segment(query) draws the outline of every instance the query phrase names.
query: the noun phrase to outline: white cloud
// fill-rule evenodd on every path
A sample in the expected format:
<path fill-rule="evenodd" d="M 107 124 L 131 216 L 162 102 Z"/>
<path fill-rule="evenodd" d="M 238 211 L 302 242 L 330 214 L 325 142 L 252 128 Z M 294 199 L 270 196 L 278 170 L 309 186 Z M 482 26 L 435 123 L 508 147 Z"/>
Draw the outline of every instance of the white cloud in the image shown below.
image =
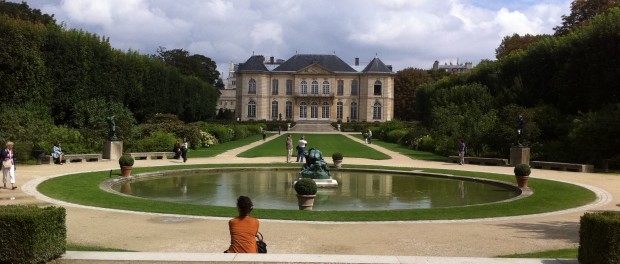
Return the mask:
<path fill-rule="evenodd" d="M 144 53 L 154 53 L 159 45 L 169 49 L 180 48 L 210 57 L 226 71 L 230 61 L 243 62 L 254 52 L 268 56 L 286 59 L 297 53 L 335 53 L 349 63 L 356 57 L 368 62 L 377 53 L 384 62 L 393 65 L 395 70 L 407 67 L 430 68 L 434 60 L 456 62 L 457 57 L 462 61 L 478 62 L 482 59 L 494 59 L 494 51 L 504 36 L 514 34 L 534 34 L 553 33 L 552 28 L 560 24 L 561 15 L 569 12 L 570 0 L 450 0 L 446 1 L 426 0 L 316 0 L 310 1 L 282 0 L 187 0 L 181 1 L 153 0 L 31 0 L 29 4 L 46 12 L 54 13 L 59 21 L 66 21 L 69 27 L 80 28 L 101 35 L 109 36 L 113 47 L 138 50 Z"/>

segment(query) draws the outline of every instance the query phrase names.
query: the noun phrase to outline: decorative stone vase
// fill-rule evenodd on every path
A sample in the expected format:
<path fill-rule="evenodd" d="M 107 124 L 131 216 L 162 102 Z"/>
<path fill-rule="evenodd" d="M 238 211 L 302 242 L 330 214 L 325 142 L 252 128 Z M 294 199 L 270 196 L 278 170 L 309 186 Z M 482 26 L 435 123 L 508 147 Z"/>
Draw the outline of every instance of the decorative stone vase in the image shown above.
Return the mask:
<path fill-rule="evenodd" d="M 341 168 L 342 162 L 342 160 L 333 160 L 334 167 L 337 168 Z"/>
<path fill-rule="evenodd" d="M 517 164 L 515 167 L 514 171 L 518 187 L 521 188 L 526 188 L 528 187 L 528 183 L 530 172 L 531 174 L 531 169 L 529 165 L 527 164 Z"/>
<path fill-rule="evenodd" d="M 121 172 L 122 176 L 127 177 L 131 176 L 132 166 L 121 166 Z"/>
<path fill-rule="evenodd" d="M 297 195 L 298 200 L 299 210 L 312 210 L 314 202 L 314 200 L 316 197 L 316 195 Z"/>

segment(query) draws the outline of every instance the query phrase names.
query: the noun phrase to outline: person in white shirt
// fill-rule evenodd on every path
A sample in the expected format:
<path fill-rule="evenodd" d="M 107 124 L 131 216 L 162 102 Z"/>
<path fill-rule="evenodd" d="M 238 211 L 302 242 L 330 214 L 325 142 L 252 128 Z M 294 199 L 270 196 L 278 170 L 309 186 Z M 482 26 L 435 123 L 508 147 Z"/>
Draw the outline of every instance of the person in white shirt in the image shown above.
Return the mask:
<path fill-rule="evenodd" d="M 305 139 L 305 136 L 302 135 L 301 139 L 298 141 L 297 152 L 298 150 L 297 156 L 297 158 L 296 162 L 304 162 L 304 155 L 306 147 L 308 143 Z"/>

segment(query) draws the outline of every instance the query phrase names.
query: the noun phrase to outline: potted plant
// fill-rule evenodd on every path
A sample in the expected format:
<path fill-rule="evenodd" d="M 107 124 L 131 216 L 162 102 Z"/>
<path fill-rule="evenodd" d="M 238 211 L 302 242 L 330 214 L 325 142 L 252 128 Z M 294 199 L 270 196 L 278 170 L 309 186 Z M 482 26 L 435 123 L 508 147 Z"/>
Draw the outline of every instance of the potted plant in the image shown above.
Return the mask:
<path fill-rule="evenodd" d="M 314 201 L 317 191 L 317 184 L 313 179 L 309 178 L 301 178 L 295 183 L 294 188 L 297 194 L 299 209 L 302 210 L 312 210 Z"/>
<path fill-rule="evenodd" d="M 529 176 L 531 172 L 530 166 L 527 164 L 517 164 L 514 169 L 514 172 L 518 186 L 518 187 L 523 188 L 527 188 L 528 184 Z"/>
<path fill-rule="evenodd" d="M 134 163 L 134 158 L 131 156 L 128 155 L 124 155 L 119 158 L 119 163 L 121 170 L 121 175 L 127 177 L 131 175 L 131 173 L 132 167 Z"/>
<path fill-rule="evenodd" d="M 341 168 L 343 157 L 342 153 L 336 152 L 337 153 L 333 153 L 332 156 L 333 163 L 335 168 Z"/>

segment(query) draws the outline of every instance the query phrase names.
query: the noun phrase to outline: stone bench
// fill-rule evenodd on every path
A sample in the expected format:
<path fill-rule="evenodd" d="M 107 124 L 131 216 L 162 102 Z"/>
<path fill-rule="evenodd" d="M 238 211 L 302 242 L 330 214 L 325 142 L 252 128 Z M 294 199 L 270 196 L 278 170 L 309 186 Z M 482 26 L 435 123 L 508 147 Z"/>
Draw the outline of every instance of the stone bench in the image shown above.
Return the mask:
<path fill-rule="evenodd" d="M 530 166 L 534 168 L 541 169 L 558 170 L 563 171 L 586 172 L 590 173 L 594 172 L 594 165 L 585 164 L 565 163 L 557 162 L 535 161 L 531 161 Z"/>
<path fill-rule="evenodd" d="M 507 166 L 508 164 L 508 159 L 494 158 L 470 157 L 464 157 L 464 163 L 467 164 L 489 165 L 496 166 Z M 458 156 L 449 156 L 448 158 L 449 162 L 455 163 L 459 163 L 460 160 Z"/>
<path fill-rule="evenodd" d="M 176 153 L 172 152 L 137 152 L 135 153 L 130 153 L 128 154 L 136 160 L 142 160 L 161 159 L 172 159 Z"/>
<path fill-rule="evenodd" d="M 102 160 L 102 154 L 66 154 L 65 153 L 63 162 L 66 163 L 87 162 L 98 162 Z M 41 157 L 41 164 L 50 164 L 54 163 L 54 158 L 50 155 L 45 155 Z"/>

